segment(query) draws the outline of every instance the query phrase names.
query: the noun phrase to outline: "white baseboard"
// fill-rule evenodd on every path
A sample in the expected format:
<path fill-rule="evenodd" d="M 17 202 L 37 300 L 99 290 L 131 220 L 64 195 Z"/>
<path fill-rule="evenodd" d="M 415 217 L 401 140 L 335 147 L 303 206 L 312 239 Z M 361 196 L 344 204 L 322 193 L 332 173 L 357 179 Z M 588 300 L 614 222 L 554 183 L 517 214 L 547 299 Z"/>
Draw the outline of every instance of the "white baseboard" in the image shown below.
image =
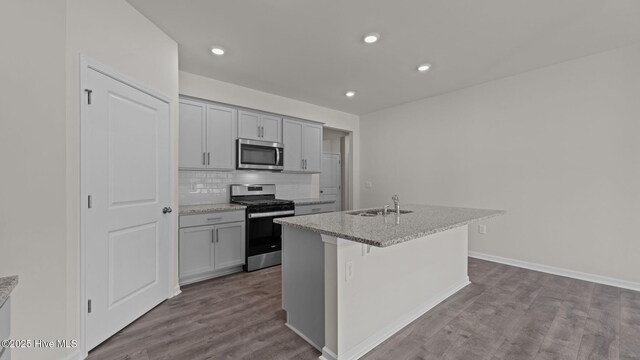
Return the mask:
<path fill-rule="evenodd" d="M 285 322 L 285 326 L 287 327 L 295 333 L 306 341 L 315 348 L 320 351 L 323 349 L 312 341 L 306 336 L 296 328 L 287 322 Z"/>
<path fill-rule="evenodd" d="M 416 308 L 407 314 L 402 318 L 381 329 L 348 351 L 332 359 L 325 356 L 325 349 L 331 354 L 326 347 L 323 350 L 323 354 L 320 359 L 324 358 L 327 360 L 354 360 L 358 359 L 390 337 L 434 307 L 460 290 L 470 284 L 468 277 L 465 277 L 464 281 L 449 288 L 436 295 L 431 299 Z"/>
<path fill-rule="evenodd" d="M 322 355 L 319 358 L 319 360 L 338 360 L 338 356 L 326 347 L 323 347 L 322 351 Z"/>
<path fill-rule="evenodd" d="M 180 285 L 176 285 L 174 289 L 173 294 L 169 297 L 172 298 L 180 294 L 181 292 Z"/>
<path fill-rule="evenodd" d="M 507 258 L 482 253 L 470 251 L 469 252 L 468 256 L 474 258 L 503 264 L 527 269 L 576 279 L 617 287 L 636 291 L 640 291 L 640 283 L 593 274 L 581 272 L 563 268 L 556 267 L 540 264 Z"/>
<path fill-rule="evenodd" d="M 189 276 L 182 277 L 179 281 L 179 286 L 186 285 L 202 281 L 224 276 L 243 271 L 242 266 L 233 266 L 235 267 L 228 268 L 221 270 L 213 271 L 202 274 L 193 275 Z"/>

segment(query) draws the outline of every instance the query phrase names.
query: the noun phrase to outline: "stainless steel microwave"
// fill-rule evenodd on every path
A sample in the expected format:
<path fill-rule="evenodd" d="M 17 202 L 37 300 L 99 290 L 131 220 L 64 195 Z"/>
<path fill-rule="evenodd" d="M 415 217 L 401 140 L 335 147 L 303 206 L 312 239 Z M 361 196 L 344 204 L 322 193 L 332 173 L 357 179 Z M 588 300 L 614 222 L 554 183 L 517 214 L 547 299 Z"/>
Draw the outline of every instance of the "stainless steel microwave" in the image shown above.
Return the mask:
<path fill-rule="evenodd" d="M 284 148 L 283 144 L 275 142 L 269 142 L 239 138 L 237 141 L 237 169 L 256 170 L 283 171 L 284 167 L 283 164 L 284 152 Z"/>

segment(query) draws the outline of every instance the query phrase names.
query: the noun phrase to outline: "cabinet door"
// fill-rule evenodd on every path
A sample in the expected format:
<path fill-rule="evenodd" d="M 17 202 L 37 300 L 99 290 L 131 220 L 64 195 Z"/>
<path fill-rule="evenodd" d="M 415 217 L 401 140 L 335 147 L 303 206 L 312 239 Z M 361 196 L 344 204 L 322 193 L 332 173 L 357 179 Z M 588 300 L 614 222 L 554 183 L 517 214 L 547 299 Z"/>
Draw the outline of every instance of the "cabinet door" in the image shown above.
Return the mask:
<path fill-rule="evenodd" d="M 238 113 L 238 137 L 248 139 L 260 140 L 259 123 L 260 125 L 260 114 L 241 110 Z"/>
<path fill-rule="evenodd" d="M 309 172 L 321 172 L 322 132 L 322 127 L 317 125 L 308 124 L 304 124 L 303 133 L 303 158 L 305 161 L 305 166 L 304 171 Z"/>
<path fill-rule="evenodd" d="M 202 169 L 206 168 L 205 149 L 204 137 L 206 104 L 185 100 L 180 100 L 179 109 L 179 168 Z"/>
<path fill-rule="evenodd" d="M 182 279 L 188 276 L 209 272 L 214 270 L 214 247 L 213 245 L 214 227 L 212 226 L 197 227 L 184 229 L 180 229 L 179 246 L 179 277 Z"/>
<path fill-rule="evenodd" d="M 283 122 L 283 133 L 284 155 L 284 171 L 302 171 L 302 141 L 303 123 L 292 120 L 286 119 Z"/>
<path fill-rule="evenodd" d="M 207 161 L 209 169 L 228 170 L 232 170 L 235 168 L 234 163 L 234 147 L 236 135 L 236 120 L 237 112 L 235 109 L 212 105 L 208 105 L 207 110 L 206 135 Z"/>
<path fill-rule="evenodd" d="M 215 230 L 215 270 L 242 265 L 245 263 L 245 222 L 236 222 L 220 225 L 216 225 Z"/>
<path fill-rule="evenodd" d="M 261 124 L 260 124 L 262 128 L 261 133 L 261 140 L 267 141 L 278 142 L 282 142 L 282 119 L 283 118 L 269 115 L 262 115 L 261 118 Z"/>

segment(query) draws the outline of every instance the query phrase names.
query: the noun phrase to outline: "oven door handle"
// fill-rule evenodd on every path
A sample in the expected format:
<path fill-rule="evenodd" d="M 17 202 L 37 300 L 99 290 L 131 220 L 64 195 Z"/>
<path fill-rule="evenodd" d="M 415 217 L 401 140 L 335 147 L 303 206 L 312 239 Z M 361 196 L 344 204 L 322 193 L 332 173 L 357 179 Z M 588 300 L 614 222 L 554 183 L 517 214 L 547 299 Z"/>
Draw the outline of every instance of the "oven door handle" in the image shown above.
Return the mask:
<path fill-rule="evenodd" d="M 276 147 L 276 156 L 277 154 L 276 160 L 276 164 L 274 165 L 279 166 L 280 164 L 280 149 Z"/>
<path fill-rule="evenodd" d="M 278 216 L 290 215 L 294 215 L 295 211 L 293 210 L 287 210 L 283 211 L 278 211 L 262 213 L 254 213 L 248 214 L 248 218 L 250 219 L 257 218 L 271 217 Z"/>

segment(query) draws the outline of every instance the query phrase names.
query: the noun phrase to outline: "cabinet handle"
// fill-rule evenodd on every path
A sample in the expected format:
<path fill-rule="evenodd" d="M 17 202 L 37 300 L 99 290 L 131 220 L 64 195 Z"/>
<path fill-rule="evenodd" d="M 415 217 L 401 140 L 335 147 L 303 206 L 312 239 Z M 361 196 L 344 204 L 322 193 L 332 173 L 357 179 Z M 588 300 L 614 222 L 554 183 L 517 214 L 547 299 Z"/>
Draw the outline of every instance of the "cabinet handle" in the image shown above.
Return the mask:
<path fill-rule="evenodd" d="M 316 208 L 312 209 L 312 211 L 316 212 L 321 210 L 321 208 Z"/>
<path fill-rule="evenodd" d="M 220 220 L 223 218 L 221 217 L 216 217 L 214 218 L 207 218 L 207 221 L 213 221 Z"/>
<path fill-rule="evenodd" d="M 213 229 L 211 231 L 211 243 L 214 243 L 215 233 Z"/>
<path fill-rule="evenodd" d="M 207 165 L 210 165 L 210 152 L 207 152 Z"/>
<path fill-rule="evenodd" d="M 219 229 L 215 229 L 216 236 L 215 237 L 215 242 L 218 243 L 219 243 L 219 239 L 218 232 Z"/>
<path fill-rule="evenodd" d="M 206 165 L 206 160 L 205 156 L 206 158 L 206 153 L 204 152 L 201 154 L 203 155 L 202 158 L 202 165 Z"/>
<path fill-rule="evenodd" d="M 301 159 L 301 169 L 304 169 L 304 159 Z"/>
<path fill-rule="evenodd" d="M 260 134 L 260 126 L 258 126 L 257 129 L 257 137 L 260 138 L 261 137 Z"/>
<path fill-rule="evenodd" d="M 261 132 L 261 138 L 264 138 L 264 127 L 262 126 L 260 126 Z"/>

